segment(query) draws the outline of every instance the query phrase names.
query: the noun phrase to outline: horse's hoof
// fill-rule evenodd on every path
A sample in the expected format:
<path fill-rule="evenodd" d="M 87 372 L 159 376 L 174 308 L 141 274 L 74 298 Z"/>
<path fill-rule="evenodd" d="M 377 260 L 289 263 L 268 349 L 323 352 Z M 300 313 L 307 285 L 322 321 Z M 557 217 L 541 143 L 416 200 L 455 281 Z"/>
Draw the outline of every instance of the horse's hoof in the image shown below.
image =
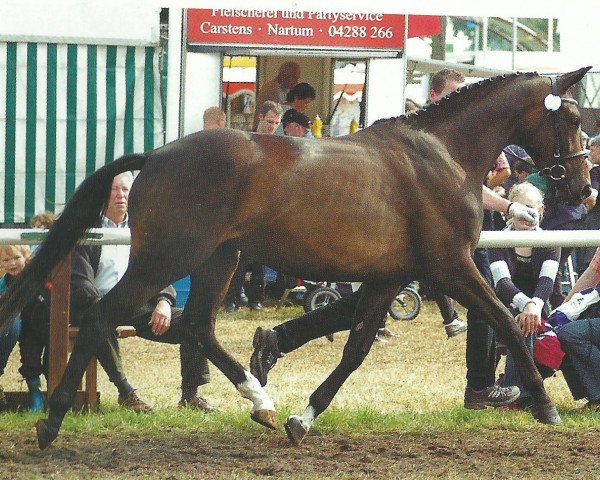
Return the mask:
<path fill-rule="evenodd" d="M 276 416 L 276 412 L 272 410 L 268 410 L 262 409 L 264 410 L 257 410 L 251 413 L 251 419 L 261 425 L 271 429 L 275 430 L 277 426 Z"/>
<path fill-rule="evenodd" d="M 289 439 L 295 446 L 299 446 L 305 437 L 308 431 L 303 425 L 299 417 L 297 416 L 290 416 L 287 420 L 285 427 L 286 432 Z"/>
<path fill-rule="evenodd" d="M 58 434 L 58 430 L 52 428 L 47 420 L 38 420 L 35 425 L 37 435 L 38 445 L 41 450 L 46 448 L 57 438 Z"/>
<path fill-rule="evenodd" d="M 533 405 L 533 415 L 535 419 L 544 424 L 553 425 L 559 425 L 562 421 L 560 416 L 555 406 L 552 402 L 547 403 Z"/>

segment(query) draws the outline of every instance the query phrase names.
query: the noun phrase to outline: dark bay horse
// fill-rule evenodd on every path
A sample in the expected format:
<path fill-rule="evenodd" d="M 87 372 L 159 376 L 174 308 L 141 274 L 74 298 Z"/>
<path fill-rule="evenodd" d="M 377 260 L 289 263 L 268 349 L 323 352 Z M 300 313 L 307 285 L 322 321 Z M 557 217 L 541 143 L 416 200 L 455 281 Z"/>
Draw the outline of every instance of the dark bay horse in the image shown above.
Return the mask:
<path fill-rule="evenodd" d="M 591 192 L 580 134 L 580 115 L 568 91 L 589 69 L 583 69 L 554 78 L 525 73 L 489 79 L 463 89 L 416 115 L 385 120 L 349 137 L 317 140 L 251 134 L 230 130 L 214 130 L 193 134 L 144 154 L 127 155 L 102 168 L 83 182 L 51 229 L 36 256 L 0 302 L 0 319 L 3 326 L 40 290 L 52 270 L 100 216 L 114 176 L 127 170 L 141 170 L 130 193 L 131 252 L 128 270 L 115 288 L 89 310 L 61 382 L 49 400 L 49 418 L 36 424 L 39 448 L 46 448 L 56 437 L 90 357 L 118 320 L 127 318 L 161 288 L 190 273 L 191 289 L 184 313 L 191 334 L 201 344 L 207 356 L 252 404 L 251 418 L 275 429 L 274 405 L 256 379 L 222 348 L 214 333 L 215 318 L 241 250 L 262 263 L 300 277 L 363 282 L 363 291 L 352 321 L 352 329 L 340 363 L 313 395 L 303 416 L 291 416 L 287 423 L 289 438 L 299 444 L 317 416 L 324 411 L 348 376 L 360 365 L 370 349 L 380 320 L 398 291 L 410 281 L 424 278 L 469 309 L 477 308 L 513 352 L 526 387 L 533 393 L 535 417 L 543 423 L 558 424 L 561 419 L 549 398 L 509 311 L 501 304 L 476 269 L 471 257 L 479 237 L 482 221 L 482 181 L 502 148 L 511 143 L 525 146 L 530 155 L 556 185 L 557 195 L 563 202 L 578 203 Z"/>

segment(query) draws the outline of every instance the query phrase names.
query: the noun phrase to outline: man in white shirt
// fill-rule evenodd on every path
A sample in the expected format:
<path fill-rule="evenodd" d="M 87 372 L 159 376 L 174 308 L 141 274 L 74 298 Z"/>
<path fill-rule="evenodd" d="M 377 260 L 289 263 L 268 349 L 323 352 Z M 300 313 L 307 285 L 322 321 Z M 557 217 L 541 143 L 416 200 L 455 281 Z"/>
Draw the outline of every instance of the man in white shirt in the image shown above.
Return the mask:
<path fill-rule="evenodd" d="M 138 336 L 154 341 L 176 344 L 180 344 L 181 373 L 182 377 L 182 394 L 179 405 L 208 412 L 216 410 L 208 402 L 197 394 L 198 386 L 210 382 L 208 363 L 199 346 L 186 332 L 182 310 L 175 307 L 175 290 L 170 286 L 157 294 L 147 305 L 130 317 L 118 323 L 135 326 Z M 73 250 L 71 285 L 72 295 L 71 308 L 74 325 L 78 325 L 85 317 L 83 313 L 109 291 L 120 279 L 127 269 L 130 245 L 110 245 L 98 246 L 82 245 Z M 123 370 L 116 333 L 96 351 L 96 356 L 112 382 L 119 390 L 119 404 L 139 412 L 147 412 L 152 409 L 147 403 L 140 399 L 134 389 L 128 382 Z M 127 208 L 129 191 L 133 182 L 133 175 L 128 172 L 119 175 L 114 178 L 110 195 L 100 226 L 110 228 L 128 228 Z"/>

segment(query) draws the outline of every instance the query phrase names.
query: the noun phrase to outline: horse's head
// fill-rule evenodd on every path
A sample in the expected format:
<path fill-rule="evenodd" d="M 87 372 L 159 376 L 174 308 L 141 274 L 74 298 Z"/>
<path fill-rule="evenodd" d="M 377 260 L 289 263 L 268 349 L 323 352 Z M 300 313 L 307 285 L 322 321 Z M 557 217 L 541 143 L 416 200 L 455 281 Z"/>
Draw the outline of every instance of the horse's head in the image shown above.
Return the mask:
<path fill-rule="evenodd" d="M 581 120 L 577 105 L 570 92 L 570 87 L 580 80 L 591 67 L 587 67 L 555 77 L 540 77 L 541 82 L 534 96 L 535 105 L 525 115 L 522 144 L 540 169 L 540 174 L 546 176 L 555 187 L 556 199 L 560 203 L 578 204 L 591 193 L 588 170 L 586 162 L 587 150 L 581 136 Z"/>

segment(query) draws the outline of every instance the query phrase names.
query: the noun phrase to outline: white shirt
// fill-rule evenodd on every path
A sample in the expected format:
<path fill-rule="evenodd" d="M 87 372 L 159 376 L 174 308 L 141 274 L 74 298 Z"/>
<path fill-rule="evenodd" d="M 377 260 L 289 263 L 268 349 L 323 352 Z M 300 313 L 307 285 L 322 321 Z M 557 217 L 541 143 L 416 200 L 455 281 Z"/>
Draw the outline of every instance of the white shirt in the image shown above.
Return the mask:
<path fill-rule="evenodd" d="M 101 248 L 101 254 L 98 268 L 95 278 L 96 288 L 104 295 L 113 288 L 123 275 L 127 269 L 130 251 L 130 245 L 103 245 Z M 128 228 L 128 220 L 127 215 L 121 223 L 117 224 L 103 215 L 102 222 L 102 228 Z"/>

